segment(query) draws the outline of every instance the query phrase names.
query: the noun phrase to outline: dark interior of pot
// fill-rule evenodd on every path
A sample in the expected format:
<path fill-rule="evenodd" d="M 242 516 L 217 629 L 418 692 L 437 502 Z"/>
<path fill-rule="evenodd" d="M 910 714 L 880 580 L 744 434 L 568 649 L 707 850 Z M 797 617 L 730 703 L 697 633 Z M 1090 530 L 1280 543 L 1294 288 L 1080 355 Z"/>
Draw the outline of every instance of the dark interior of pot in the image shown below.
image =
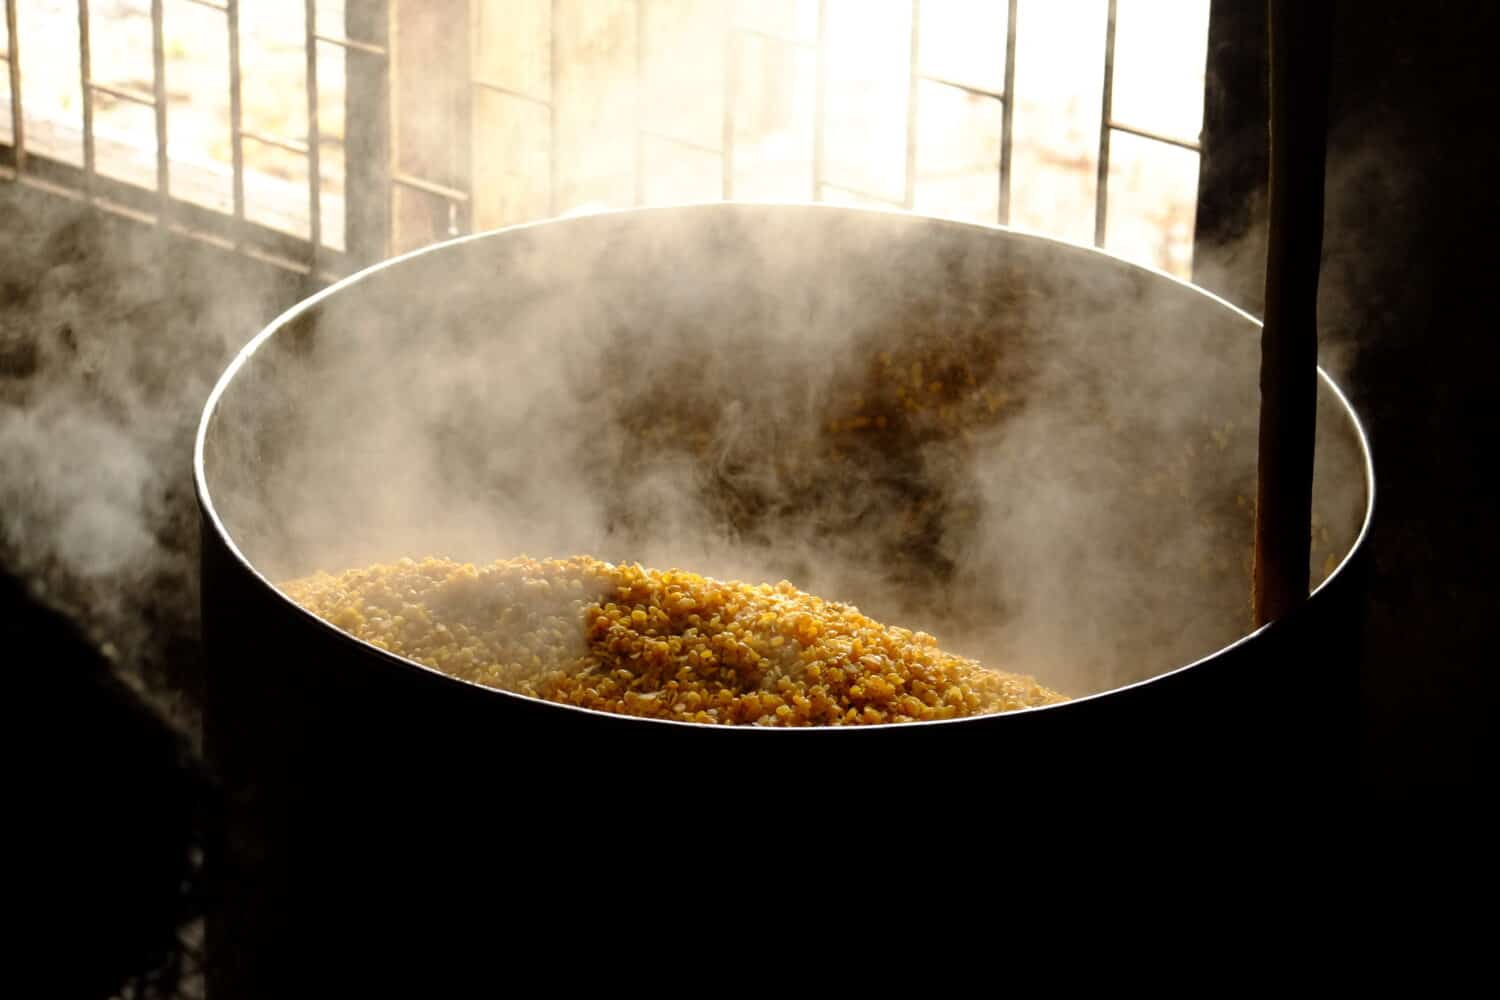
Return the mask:
<path fill-rule="evenodd" d="M 1076 696 L 1146 678 L 1210 654 L 1248 632 L 1258 367 L 1257 324 L 1199 290 L 1091 250 L 994 229 L 895 214 L 822 207 L 719 205 L 589 216 L 473 238 L 389 264 L 336 287 L 278 325 L 231 374 L 210 417 L 204 444 L 205 498 L 242 556 L 270 581 L 424 554 L 467 560 L 582 554 L 750 581 L 787 579 L 806 591 L 855 604 L 878 620 L 933 632 L 945 646 Z M 1314 503 L 1314 586 L 1338 566 L 1363 528 L 1368 489 L 1360 434 L 1346 406 L 1323 383 Z"/>

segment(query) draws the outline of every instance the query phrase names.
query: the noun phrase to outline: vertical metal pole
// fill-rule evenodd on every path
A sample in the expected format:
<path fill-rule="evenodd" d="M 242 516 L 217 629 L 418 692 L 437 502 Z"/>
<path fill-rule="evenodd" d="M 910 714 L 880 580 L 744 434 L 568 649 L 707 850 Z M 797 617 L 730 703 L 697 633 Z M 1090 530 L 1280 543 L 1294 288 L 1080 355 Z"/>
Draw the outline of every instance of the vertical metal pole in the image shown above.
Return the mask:
<path fill-rule="evenodd" d="M 346 56 L 345 135 L 345 245 L 350 261 L 360 267 L 387 257 L 391 232 L 390 53 L 390 11 L 386 0 L 345 0 L 345 36 L 380 48 L 382 56 L 354 49 Z"/>
<path fill-rule="evenodd" d="M 733 199 L 734 183 L 735 120 L 739 83 L 739 54 L 738 35 L 736 30 L 734 5 L 732 1 L 728 6 L 724 39 L 724 88 L 721 131 L 721 199 L 728 200 Z"/>
<path fill-rule="evenodd" d="M 6 17 L 8 37 L 8 65 L 11 106 L 12 134 L 12 146 L 14 154 L 14 167 L 18 177 L 23 171 L 25 164 L 25 143 L 21 91 L 20 52 L 18 32 L 17 0 L 6 0 Z"/>
<path fill-rule="evenodd" d="M 635 0 L 635 131 L 633 157 L 634 183 L 634 198 L 636 206 L 644 205 L 646 200 L 644 123 L 645 117 L 645 74 L 646 0 Z"/>
<path fill-rule="evenodd" d="M 1108 182 L 1112 113 L 1112 97 L 1116 28 L 1117 0 L 1109 0 L 1105 48 L 1097 182 L 1096 195 L 1095 244 L 1101 247 L 1105 244 L 1108 201 Z"/>
<path fill-rule="evenodd" d="M 827 69 L 827 30 L 828 12 L 826 0 L 818 0 L 816 37 L 814 135 L 812 191 L 813 201 L 821 201 L 826 168 L 826 133 Z"/>
<path fill-rule="evenodd" d="M 233 211 L 235 220 L 234 241 L 236 248 L 240 247 L 245 216 L 244 167 L 242 130 L 243 124 L 242 85 L 240 61 L 239 12 L 239 0 L 227 0 L 226 10 L 229 65 L 230 107 L 230 131 L 232 166 Z"/>
<path fill-rule="evenodd" d="M 316 0 L 305 0 L 305 24 L 307 127 L 306 137 L 308 170 L 310 265 L 313 276 L 317 273 L 322 240 L 321 213 L 321 176 L 320 153 L 321 134 L 319 117 L 318 84 L 318 44 L 317 39 Z"/>
<path fill-rule="evenodd" d="M 83 154 L 85 177 L 85 196 L 91 201 L 93 197 L 95 168 L 91 66 L 90 24 L 88 0 L 78 0 L 78 20 L 81 92 L 83 125 Z"/>
<path fill-rule="evenodd" d="M 908 100 L 907 109 L 904 207 L 909 210 L 914 208 L 917 182 L 917 156 L 918 108 L 920 77 L 920 29 L 921 7 L 920 0 L 911 0 L 910 15 Z"/>
<path fill-rule="evenodd" d="M 1017 31 L 1017 14 L 1018 0 L 1009 0 L 1008 6 L 1003 87 L 1001 142 L 999 173 L 998 221 L 1002 225 L 1009 224 L 1012 172 L 1013 122 L 1015 99 L 1015 58 Z"/>
<path fill-rule="evenodd" d="M 475 3 L 471 0 L 464 0 L 459 6 L 461 13 L 458 23 L 463 42 L 457 53 L 463 58 L 461 71 L 450 86 L 453 104 L 446 117 L 452 134 L 448 175 L 452 184 L 467 194 L 462 200 L 449 199 L 449 236 L 471 233 L 474 228 L 474 194 L 476 187 L 474 167 L 474 140 L 473 68 L 475 60 Z M 555 65 L 558 61 L 557 0 L 553 1 L 550 61 Z M 553 179 L 549 182 L 555 189 L 557 142 L 554 128 L 549 170 L 553 171 Z M 552 76 L 552 86 L 556 87 L 556 77 Z M 552 112 L 555 122 L 557 112 Z"/>
<path fill-rule="evenodd" d="M 157 223 L 166 226 L 170 217 L 170 194 L 167 91 L 166 93 L 163 0 L 151 0 L 153 73 L 153 91 L 156 143 L 156 179 L 159 204 Z"/>
<path fill-rule="evenodd" d="M 473 7 L 471 0 L 396 0 L 389 4 L 388 41 L 392 181 L 395 187 L 422 193 L 420 198 L 392 200 L 392 243 L 403 249 L 439 240 L 469 228 L 472 220 L 473 132 L 472 94 L 476 88 L 472 71 L 471 30 Z M 555 36 L 549 61 L 557 62 Z M 547 171 L 555 178 L 556 156 Z M 551 3 L 554 23 L 560 3 Z"/>
<path fill-rule="evenodd" d="M 549 81 L 550 91 L 548 104 L 549 112 L 549 190 L 548 197 L 549 215 L 556 216 L 560 209 L 560 181 L 561 173 L 559 159 L 560 135 L 559 88 L 559 73 L 561 66 L 560 41 L 558 28 L 559 12 L 559 0 L 551 0 L 549 23 Z"/>

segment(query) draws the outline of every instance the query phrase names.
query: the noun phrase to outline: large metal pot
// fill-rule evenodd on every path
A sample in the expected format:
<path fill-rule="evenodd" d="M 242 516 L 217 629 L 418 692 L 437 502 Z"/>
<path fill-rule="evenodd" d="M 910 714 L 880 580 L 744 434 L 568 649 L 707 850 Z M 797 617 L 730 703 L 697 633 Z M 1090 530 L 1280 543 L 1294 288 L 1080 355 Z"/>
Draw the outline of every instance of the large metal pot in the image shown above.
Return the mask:
<path fill-rule="evenodd" d="M 364 947 L 371 926 L 411 928 L 389 880 L 420 882 L 440 899 L 464 895 L 456 857 L 495 844 L 536 846 L 548 838 L 615 838 L 772 814 L 810 824 L 899 793 L 927 823 L 982 810 L 1040 787 L 1154 784 L 1201 791 L 1259 780 L 1305 789 L 1336 780 L 1352 741 L 1343 701 L 1353 686 L 1363 545 L 1373 507 L 1373 472 L 1360 423 L 1332 380 L 1321 375 L 1313 598 L 1296 616 L 1250 632 L 1247 615 L 1258 330 L 1255 320 L 1202 290 L 1095 250 L 992 227 L 825 206 L 707 205 L 570 218 L 457 240 L 383 263 L 335 285 L 276 319 L 233 361 L 207 403 L 197 441 L 196 477 L 203 518 L 203 619 L 210 666 L 206 745 L 229 794 L 215 933 L 220 991 L 263 989 L 310 959 L 333 965 Z M 641 721 L 562 707 L 460 682 L 357 641 L 294 606 L 273 583 L 316 570 L 434 552 L 483 561 L 520 550 L 680 563 L 709 572 L 777 573 L 890 620 L 965 637 L 970 650 L 1059 686 L 1075 700 L 1046 709 L 940 723 L 848 729 L 748 730 Z M 948 350 L 950 367 L 916 371 L 911 360 Z M 378 870 L 383 903 L 358 890 Z"/>

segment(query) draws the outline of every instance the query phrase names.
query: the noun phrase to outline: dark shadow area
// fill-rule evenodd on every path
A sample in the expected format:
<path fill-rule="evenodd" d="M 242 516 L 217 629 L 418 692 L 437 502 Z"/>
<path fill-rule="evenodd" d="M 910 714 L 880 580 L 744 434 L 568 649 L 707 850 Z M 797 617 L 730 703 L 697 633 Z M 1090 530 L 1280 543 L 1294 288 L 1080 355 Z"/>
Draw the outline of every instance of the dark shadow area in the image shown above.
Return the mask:
<path fill-rule="evenodd" d="M 38 741 L 24 771 L 23 837 L 47 889 L 40 903 L 43 951 L 28 967 L 45 970 L 48 995 L 83 997 L 115 995 L 129 982 L 135 996 L 191 996 L 202 981 L 195 967 L 201 938 L 202 868 L 211 792 L 199 757 L 202 671 L 197 593 L 198 527 L 191 472 L 192 439 L 203 398 L 234 350 L 301 291 L 299 281 L 222 250 L 92 211 L 77 201 L 12 184 L 0 185 L 0 649 L 21 694 L 15 702 Z"/>
<path fill-rule="evenodd" d="M 191 922 L 201 913 L 205 828 L 212 815 L 210 785 L 184 733 L 148 705 L 139 688 L 127 682 L 70 619 L 40 603 L 16 578 L 0 573 L 0 643 L 16 664 L 36 667 L 11 671 L 20 681 L 17 702 L 28 714 L 26 729 L 37 734 L 34 761 L 23 768 L 24 808 L 17 817 L 33 878 L 41 879 L 45 892 L 25 918 L 40 930 L 41 951 L 18 959 L 25 968 L 44 970 L 49 995 L 75 997 L 106 996 L 131 981 L 141 996 L 177 996 L 182 985 L 196 977 L 202 931 Z"/>
<path fill-rule="evenodd" d="M 1338 284 L 1339 298 L 1325 301 L 1324 324 L 1335 351 L 1347 345 L 1355 401 L 1372 431 L 1379 485 L 1375 555 L 1360 698 L 1362 778 L 1366 792 L 1391 803 L 1445 789 L 1467 788 L 1482 780 L 1481 748 L 1495 719 L 1485 665 L 1494 659 L 1485 629 L 1500 601 L 1495 575 L 1497 490 L 1494 472 L 1496 374 L 1500 356 L 1491 297 L 1500 141 L 1492 127 L 1495 64 L 1490 44 L 1500 29 L 1500 9 L 1478 2 L 1396 3 L 1340 3 L 1333 78 L 1331 150 L 1348 150 L 1345 171 L 1330 184 L 1326 211 L 1325 280 Z"/>
<path fill-rule="evenodd" d="M 1487 467 L 1495 436 L 1494 375 L 1499 352 L 1488 295 L 1500 142 L 1488 126 L 1495 87 L 1489 41 L 1500 26 L 1500 13 L 1492 5 L 1454 0 L 1415 5 L 1387 0 L 1337 3 L 1331 69 L 1330 129 L 1320 310 L 1321 362 L 1346 384 L 1373 440 L 1378 486 L 1374 557 L 1359 697 L 1358 763 L 1361 788 L 1372 800 L 1390 804 L 1479 781 L 1481 750 L 1494 716 L 1485 676 L 1490 654 L 1482 627 L 1500 599 L 1490 566 L 1497 554 L 1495 477 Z M 1258 312 L 1264 281 L 1264 180 L 1266 167 L 1264 5 L 1215 0 L 1196 267 L 1199 282 Z"/>

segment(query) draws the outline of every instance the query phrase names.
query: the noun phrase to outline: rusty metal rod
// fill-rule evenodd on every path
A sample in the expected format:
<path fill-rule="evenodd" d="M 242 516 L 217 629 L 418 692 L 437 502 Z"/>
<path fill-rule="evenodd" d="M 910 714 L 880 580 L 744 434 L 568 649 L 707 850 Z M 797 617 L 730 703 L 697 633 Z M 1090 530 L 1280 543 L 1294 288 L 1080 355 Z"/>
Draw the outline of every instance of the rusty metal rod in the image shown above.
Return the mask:
<path fill-rule="evenodd" d="M 229 68 L 230 126 L 233 214 L 237 223 L 242 222 L 246 217 L 242 83 L 240 60 L 239 0 L 227 0 L 226 11 L 226 28 Z M 240 245 L 239 226 L 235 226 L 236 247 Z"/>
<path fill-rule="evenodd" d="M 1197 142 L 1179 138 L 1116 121 L 1111 121 L 1110 126 L 1112 130 L 1129 134 L 1156 142 L 1172 146 L 1196 153 L 1201 152 L 1201 145 Z"/>
<path fill-rule="evenodd" d="M 966 83 L 936 74 L 922 73 L 920 79 L 954 89 L 975 97 L 986 98 L 997 101 L 1005 101 L 1005 95 L 1000 92 L 976 85 Z"/>
<path fill-rule="evenodd" d="M 826 121 L 828 90 L 828 30 L 829 14 L 827 0 L 818 0 L 816 37 L 813 156 L 812 181 L 812 199 L 821 202 L 827 167 L 826 142 Z"/>
<path fill-rule="evenodd" d="M 78 21 L 81 95 L 83 128 L 83 160 L 86 200 L 92 201 L 96 168 L 93 123 L 93 99 L 94 87 L 92 81 L 90 23 L 90 14 L 87 0 L 78 0 Z"/>
<path fill-rule="evenodd" d="M 1259 459 L 1253 595 L 1255 622 L 1260 626 L 1295 611 L 1307 598 L 1309 590 L 1310 528 L 1317 385 L 1317 296 L 1322 239 L 1328 88 L 1328 53 L 1331 30 L 1330 6 L 1320 0 L 1268 0 L 1270 47 L 1270 162 L 1268 250 L 1260 386 Z"/>
<path fill-rule="evenodd" d="M 549 8 L 549 42 L 548 59 L 549 99 L 547 103 L 549 126 L 548 182 L 548 216 L 557 216 L 561 209 L 561 198 L 562 172 L 560 158 L 561 141 L 560 80 L 562 69 L 562 41 L 559 29 L 560 7 L 558 0 L 551 0 Z M 450 200 L 450 205 L 460 203 Z"/>
<path fill-rule="evenodd" d="M 309 151 L 309 145 L 303 141 L 260 132 L 252 129 L 241 129 L 238 134 L 243 138 L 301 156 L 307 156 Z"/>
<path fill-rule="evenodd" d="M 910 7 L 908 84 L 905 144 L 904 193 L 902 205 L 909 210 L 915 207 L 917 183 L 917 154 L 920 88 L 922 77 L 920 65 L 920 35 L 921 7 L 920 0 L 911 0 Z"/>
<path fill-rule="evenodd" d="M 1008 224 L 1010 213 L 1015 77 L 1015 55 L 1017 32 L 1017 0 L 1008 1 L 1001 134 L 997 220 L 1001 224 Z"/>
<path fill-rule="evenodd" d="M 729 4 L 724 40 L 724 72 L 721 123 L 720 154 L 721 160 L 721 199 L 732 200 L 734 192 L 734 173 L 736 110 L 738 101 L 740 44 L 734 21 L 734 6 Z"/>
<path fill-rule="evenodd" d="M 525 102 L 541 108 L 550 108 L 551 101 L 483 79 L 474 79 L 469 82 L 476 88 Z"/>
<path fill-rule="evenodd" d="M 12 144 L 15 171 L 18 177 L 24 170 L 26 153 L 21 91 L 20 52 L 18 29 L 17 0 L 6 0 L 6 15 L 8 46 L 7 57 L 11 104 Z"/>
<path fill-rule="evenodd" d="M 322 241 L 321 198 L 321 134 L 319 110 L 317 0 L 306 0 L 304 20 L 305 35 L 304 42 L 306 64 L 305 73 L 305 92 L 307 112 L 306 147 L 308 178 L 309 231 L 310 254 L 309 267 L 314 274 L 318 269 Z"/>
<path fill-rule="evenodd" d="M 313 38 L 317 41 L 347 50 L 383 58 L 387 57 L 387 50 L 381 46 L 343 36 L 319 32 L 315 32 Z"/>
<path fill-rule="evenodd" d="M 167 92 L 166 84 L 163 0 L 152 0 L 151 9 L 153 76 L 153 101 L 156 144 L 156 184 L 159 204 L 158 223 L 166 226 L 171 214 Z"/>
<path fill-rule="evenodd" d="M 422 178 L 407 174 L 393 171 L 390 178 L 393 185 L 428 194 L 453 204 L 465 204 L 471 199 L 469 193 L 457 188 L 432 182 Z"/>
<path fill-rule="evenodd" d="M 174 198 L 172 232 L 225 248 L 233 247 L 237 232 L 243 238 L 238 252 L 275 263 L 278 267 L 306 274 L 306 241 L 268 223 L 240 222 L 226 212 Z M 94 190 L 92 207 L 109 214 L 149 224 L 156 220 L 157 194 L 153 188 L 99 173 L 93 178 Z M 83 202 L 86 184 L 81 166 L 44 156 L 30 156 L 27 173 L 13 178 L 16 182 L 49 195 L 77 202 Z M 325 248 L 325 256 L 334 268 L 347 268 L 347 256 Z"/>
<path fill-rule="evenodd" d="M 1117 0 L 1108 0 L 1102 93 L 1102 104 L 1097 169 L 1094 242 L 1096 246 L 1104 247 L 1107 229 L 1108 201 L 1108 185 L 1111 149 L 1113 94 L 1117 9 Z"/>
<path fill-rule="evenodd" d="M 89 89 L 95 94 L 102 94 L 115 99 L 145 107 L 153 108 L 157 105 L 154 97 L 129 88 L 120 87 L 91 81 L 88 85 Z"/>

